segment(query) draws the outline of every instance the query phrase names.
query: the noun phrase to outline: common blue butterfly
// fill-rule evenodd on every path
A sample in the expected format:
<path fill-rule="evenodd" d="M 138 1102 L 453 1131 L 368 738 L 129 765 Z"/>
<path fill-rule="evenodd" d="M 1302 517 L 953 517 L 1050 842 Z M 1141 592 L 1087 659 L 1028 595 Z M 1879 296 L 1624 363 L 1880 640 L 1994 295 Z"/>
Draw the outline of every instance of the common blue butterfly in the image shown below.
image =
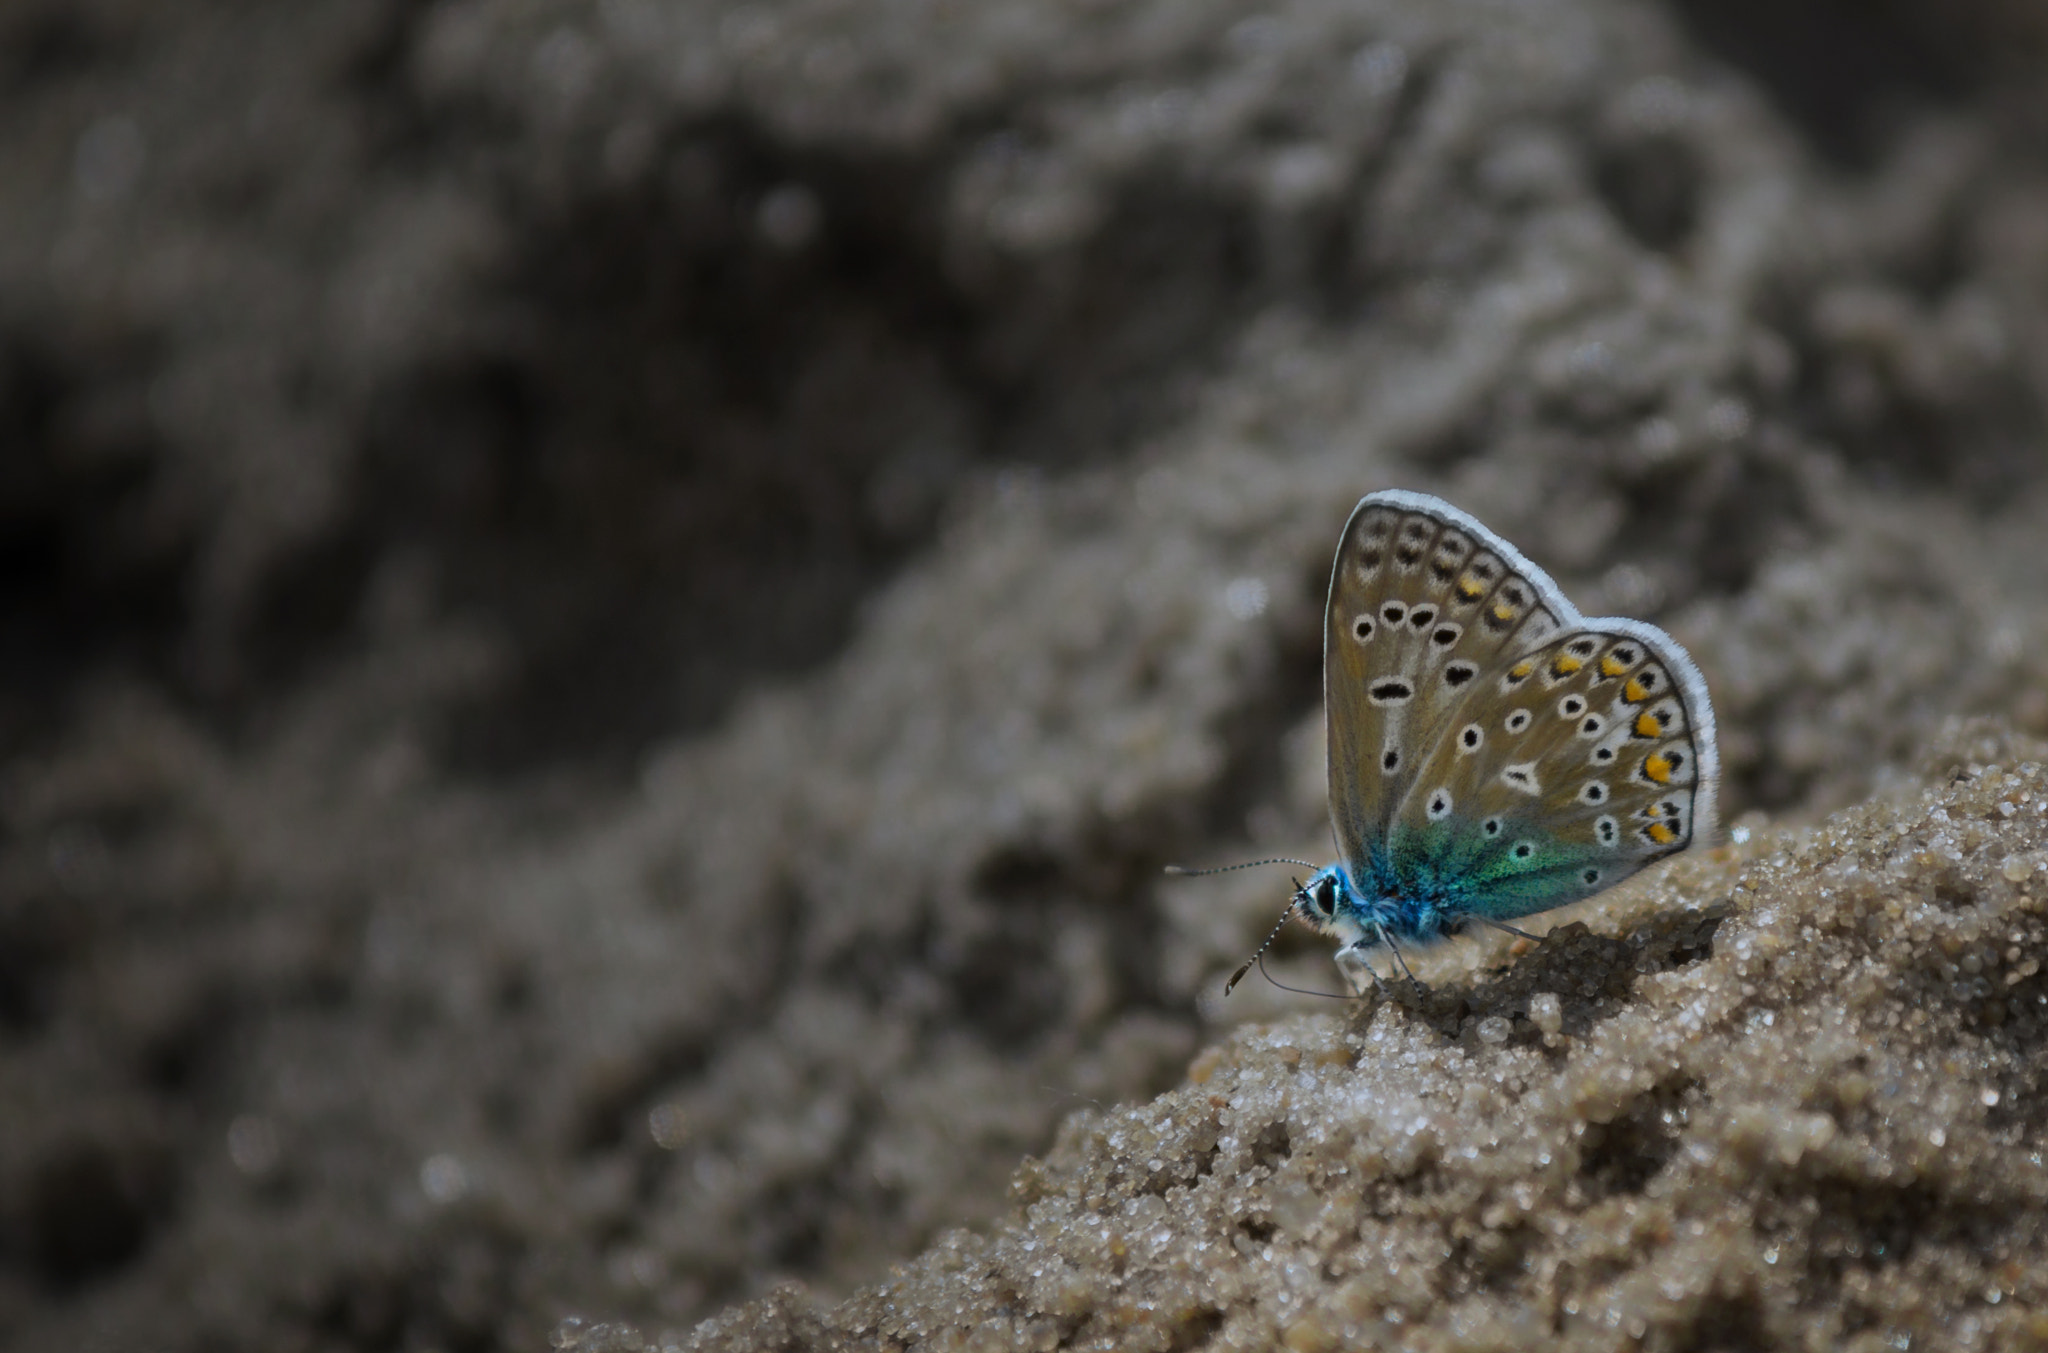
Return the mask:
<path fill-rule="evenodd" d="M 1346 524 L 1334 563 L 1325 617 L 1324 668 L 1330 811 L 1340 858 L 1299 887 L 1289 914 L 1341 942 L 1339 966 L 1360 962 L 1374 945 L 1427 944 L 1474 920 L 1494 925 L 1582 900 L 1713 833 L 1718 767 L 1713 712 L 1703 678 L 1685 651 L 1663 630 L 1638 620 L 1582 617 L 1546 573 L 1473 517 L 1426 493 L 1386 489 L 1362 498 Z"/>

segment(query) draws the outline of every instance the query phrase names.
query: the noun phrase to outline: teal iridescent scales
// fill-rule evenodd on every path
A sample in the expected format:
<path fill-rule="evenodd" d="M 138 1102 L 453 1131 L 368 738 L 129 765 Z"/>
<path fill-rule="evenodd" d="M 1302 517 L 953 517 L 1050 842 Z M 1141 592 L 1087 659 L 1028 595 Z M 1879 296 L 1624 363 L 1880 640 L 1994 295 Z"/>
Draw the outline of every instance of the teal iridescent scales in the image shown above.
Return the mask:
<path fill-rule="evenodd" d="M 1363 498 L 1347 524 L 1334 565 L 1324 631 L 1331 813 L 1341 859 L 1302 887 L 1295 912 L 1312 927 L 1345 940 L 1346 948 L 1436 939 L 1466 919 L 1506 920 L 1579 901 L 1712 833 L 1717 769 L 1712 709 L 1704 683 L 1685 651 L 1663 631 L 1638 620 L 1582 617 L 1545 573 L 1472 517 L 1427 494 L 1389 490 Z"/>

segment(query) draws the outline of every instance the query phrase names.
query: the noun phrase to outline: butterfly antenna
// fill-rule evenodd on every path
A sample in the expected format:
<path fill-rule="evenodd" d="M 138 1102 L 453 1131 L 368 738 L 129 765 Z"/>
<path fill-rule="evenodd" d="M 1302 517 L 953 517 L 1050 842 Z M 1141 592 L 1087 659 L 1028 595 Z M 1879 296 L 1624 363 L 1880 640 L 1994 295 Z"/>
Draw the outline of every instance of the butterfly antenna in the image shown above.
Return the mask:
<path fill-rule="evenodd" d="M 1251 957 L 1241 964 L 1226 983 L 1223 994 L 1227 997 L 1240 981 L 1255 964 L 1259 965 L 1263 974 L 1263 954 L 1285 926 L 1293 913 L 1294 903 L 1291 899 L 1275 926 Z M 1296 880 L 1296 896 L 1300 894 L 1300 884 Z"/>
<path fill-rule="evenodd" d="M 1171 876 L 1190 877 L 1217 874 L 1251 868 L 1277 864 L 1290 864 L 1313 870 L 1319 868 L 1311 862 L 1283 857 L 1265 859 L 1218 867 L 1193 869 L 1171 864 L 1164 866 L 1163 872 Z"/>
<path fill-rule="evenodd" d="M 1277 988 L 1292 993 L 1341 1000 L 1354 1000 L 1357 996 L 1294 987 L 1272 978 L 1264 963 L 1262 955 L 1248 961 L 1244 968 L 1249 968 L 1255 961 L 1261 974 L 1269 983 Z M 1239 976 L 1243 973 L 1244 969 L 1240 969 Z M 1226 995 L 1230 988 L 1226 987 Z"/>

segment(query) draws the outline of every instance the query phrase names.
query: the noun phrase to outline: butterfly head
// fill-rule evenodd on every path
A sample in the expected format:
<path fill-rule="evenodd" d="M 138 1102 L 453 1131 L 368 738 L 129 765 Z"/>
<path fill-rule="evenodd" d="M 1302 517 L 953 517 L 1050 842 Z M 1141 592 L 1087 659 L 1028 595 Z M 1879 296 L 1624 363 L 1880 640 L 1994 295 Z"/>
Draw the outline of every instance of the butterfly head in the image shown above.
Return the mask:
<path fill-rule="evenodd" d="M 1377 938 L 1376 928 L 1368 922 L 1362 898 L 1341 864 L 1333 864 L 1324 868 L 1297 889 L 1292 908 L 1293 915 L 1317 933 L 1337 939 L 1346 946 Z"/>

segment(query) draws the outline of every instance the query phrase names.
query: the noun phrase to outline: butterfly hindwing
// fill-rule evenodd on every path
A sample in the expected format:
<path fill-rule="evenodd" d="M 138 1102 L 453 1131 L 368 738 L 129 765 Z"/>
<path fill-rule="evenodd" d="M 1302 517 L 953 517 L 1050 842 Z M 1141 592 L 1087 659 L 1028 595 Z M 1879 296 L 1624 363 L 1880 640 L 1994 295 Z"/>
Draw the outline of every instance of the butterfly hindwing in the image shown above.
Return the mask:
<path fill-rule="evenodd" d="M 1582 621 L 1501 669 L 1486 673 L 1495 689 L 1478 691 L 1461 712 L 1468 717 L 1418 770 L 1417 780 L 1389 827 L 1394 856 L 1426 879 L 1465 893 L 1463 909 L 1499 920 L 1560 906 L 1612 886 L 1653 861 L 1687 847 L 1700 831 L 1703 763 L 1697 711 L 1675 669 L 1673 646 L 1658 630 L 1632 622 Z"/>

